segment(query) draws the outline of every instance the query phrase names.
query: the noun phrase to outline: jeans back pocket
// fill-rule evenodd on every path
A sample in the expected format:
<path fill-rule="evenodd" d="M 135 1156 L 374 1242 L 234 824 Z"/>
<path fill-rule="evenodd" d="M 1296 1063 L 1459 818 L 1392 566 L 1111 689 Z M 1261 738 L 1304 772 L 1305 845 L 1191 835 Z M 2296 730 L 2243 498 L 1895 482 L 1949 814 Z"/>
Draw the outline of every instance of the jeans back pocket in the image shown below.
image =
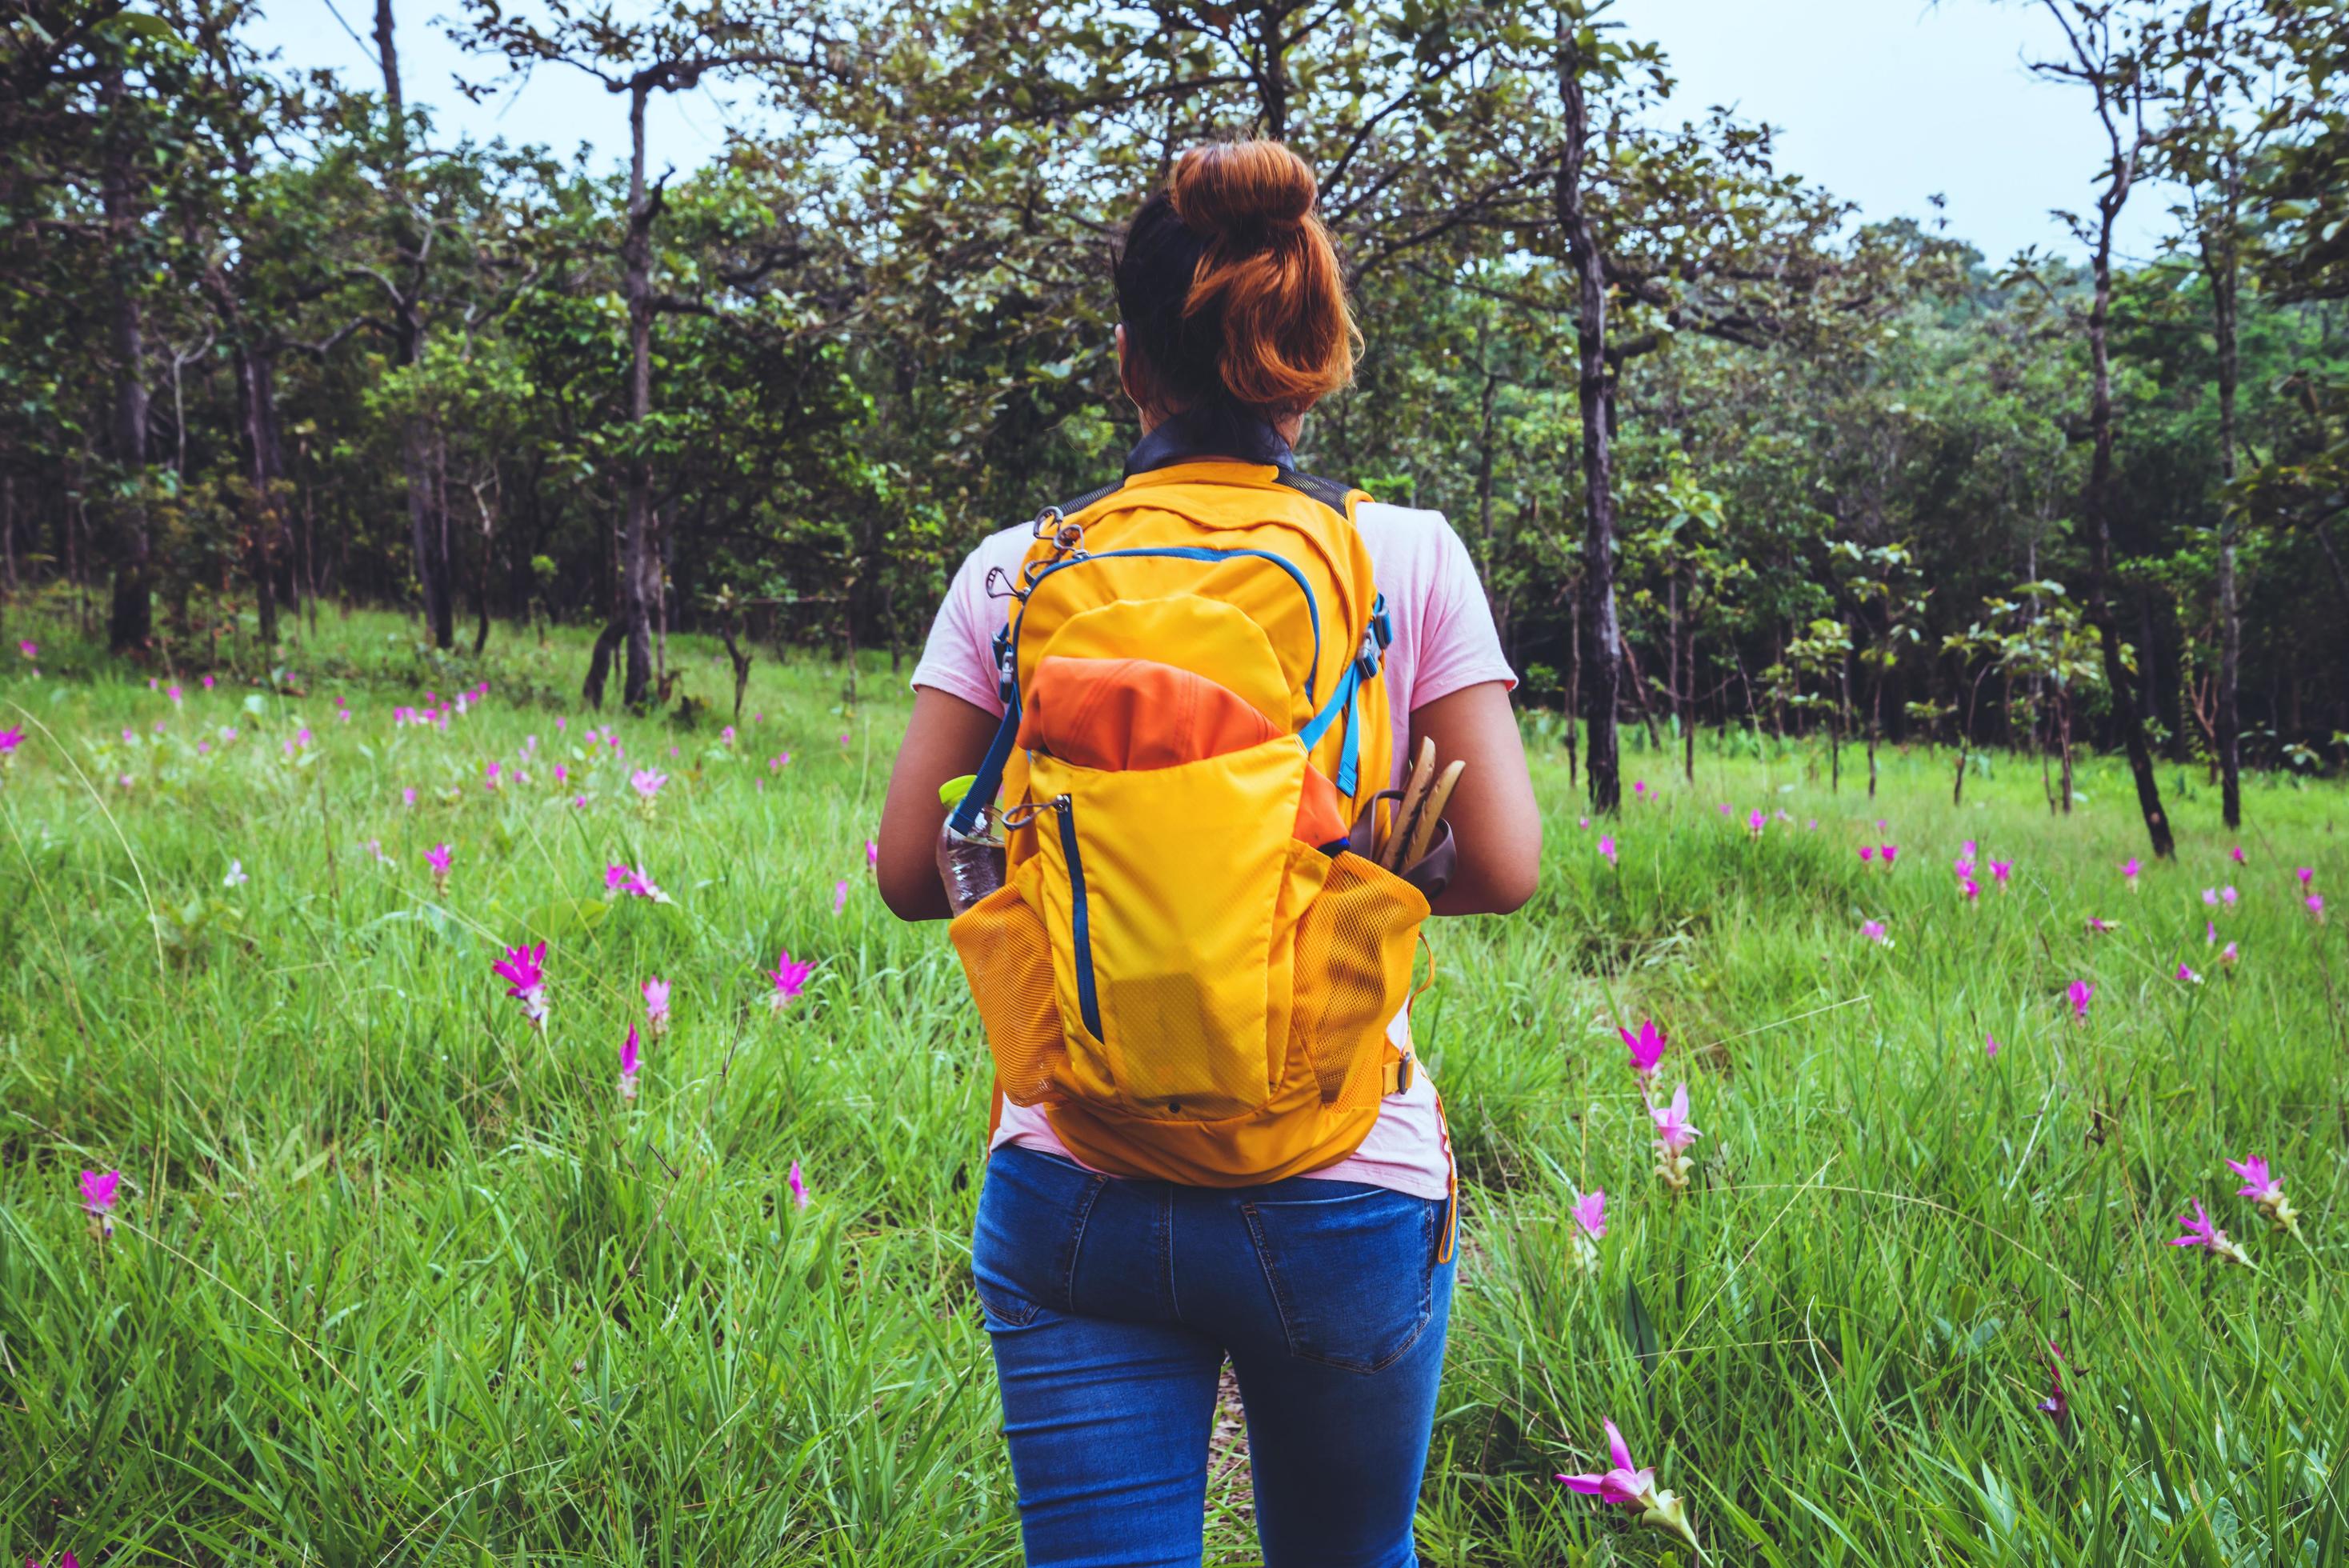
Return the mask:
<path fill-rule="evenodd" d="M 989 1328 L 1027 1326 L 1044 1310 L 1072 1312 L 1071 1284 L 1086 1222 L 1108 1179 L 1057 1157 L 1012 1145 L 994 1150 L 987 1165 L 974 1232 L 972 1263 L 975 1289 L 988 1315 Z"/>
<path fill-rule="evenodd" d="M 1303 1179 L 1285 1183 L 1278 1198 L 1254 1198 L 1241 1204 L 1253 1243 L 1278 1312 L 1290 1355 L 1349 1370 L 1373 1374 L 1394 1362 L 1415 1344 L 1433 1315 L 1437 1228 L 1443 1204 L 1409 1194 L 1361 1184 Z"/>

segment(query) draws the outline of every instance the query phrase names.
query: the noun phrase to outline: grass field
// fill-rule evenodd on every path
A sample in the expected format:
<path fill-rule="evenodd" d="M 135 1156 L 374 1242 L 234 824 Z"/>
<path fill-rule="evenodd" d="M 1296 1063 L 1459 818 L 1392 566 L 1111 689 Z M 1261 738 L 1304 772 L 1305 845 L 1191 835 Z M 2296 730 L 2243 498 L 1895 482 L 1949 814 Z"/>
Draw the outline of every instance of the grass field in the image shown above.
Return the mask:
<path fill-rule="evenodd" d="M 0 799 L 0 1560 L 109 1563 L 1002 1563 L 1019 1560 L 1013 1496 L 967 1253 L 988 1101 L 984 1051 L 943 929 L 899 925 L 874 895 L 864 859 L 905 697 L 878 660 L 851 709 L 837 666 L 759 665 L 738 734 L 580 710 L 584 638 L 501 630 L 482 667 L 427 669 L 398 620 L 332 617 L 286 655 L 299 696 L 230 677 L 172 700 L 19 610 L 8 622 L 0 726 L 24 727 Z M 1449 1108 L 1464 1173 L 1463 1274 L 1419 1539 L 1430 1563 L 1686 1563 L 1689 1550 L 1550 1479 L 1605 1467 L 1604 1418 L 1687 1504 L 1709 1562 L 1783 1564 L 2335 1564 L 2349 1561 L 2349 1309 L 2344 1306 L 2344 927 L 2311 917 L 2295 867 L 2322 892 L 2349 886 L 2341 787 L 2255 779 L 2236 839 L 2198 775 L 2176 799 L 2180 860 L 2122 879 L 2143 841 L 2120 769 L 2088 764 L 2072 816 L 2050 817 L 2033 760 L 1998 758 L 1951 805 L 1948 753 L 1888 753 L 1877 799 L 1850 764 L 1831 795 L 1821 753 L 1708 737 L 1692 789 L 1665 757 L 1627 758 L 1653 795 L 1588 828 L 1555 743 L 1534 748 L 1549 829 L 1540 892 L 1519 916 L 1437 925 L 1441 974 L 1415 1030 Z M 1686 1082 L 1699 1138 L 1684 1196 L 1652 1174 L 1651 1128 L 1616 1027 L 1652 1017 L 1671 1035 L 1659 1086 Z M 634 1101 L 620 1096 L 619 1050 L 651 976 L 672 984 L 671 1029 L 646 1038 Z M 2300 1212 L 2298 1236 L 2270 1227 L 2221 1160 L 2266 1157 Z M 491 971 L 508 945 L 546 943 L 543 1031 Z M 1211 1497 L 1214 1561 L 1255 1560 L 1235 1471 Z M 2168 1243 L 2198 1198 L 2255 1266 Z M 96 1236 L 77 1188 L 82 1169 L 122 1171 L 110 1239 Z M 1586 1269 L 1568 1207 L 1587 1189 L 1608 1192 L 1608 1231 Z M 690 690 L 719 700 L 730 686 L 715 649 L 681 639 Z M 395 717 L 481 682 L 489 691 L 442 726 Z M 815 964 L 803 995 L 770 1006 L 781 949 Z M 607 891 L 613 863 L 639 868 L 672 903 Z M 1963 900 L 1951 862 L 1978 841 L 1980 902 Z M 2065 1412 L 2050 1416 L 2049 1341 L 2061 1348 Z M 647 810 L 628 780 L 638 768 L 668 776 Z"/>

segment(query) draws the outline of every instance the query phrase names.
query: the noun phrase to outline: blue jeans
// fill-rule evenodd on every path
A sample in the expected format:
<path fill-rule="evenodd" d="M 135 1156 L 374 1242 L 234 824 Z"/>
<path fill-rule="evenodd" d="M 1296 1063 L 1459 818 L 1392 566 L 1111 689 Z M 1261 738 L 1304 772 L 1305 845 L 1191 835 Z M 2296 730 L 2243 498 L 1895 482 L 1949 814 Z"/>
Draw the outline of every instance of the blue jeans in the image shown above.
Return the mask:
<path fill-rule="evenodd" d="M 1412 1568 L 1413 1524 L 1432 1427 L 1455 1266 L 1437 1264 L 1446 1205 L 1371 1185 L 1305 1179 L 1222 1191 L 1098 1176 L 1050 1155 L 1011 1145 L 989 1160 L 974 1237 L 974 1273 L 996 1361 L 1030 1568 L 1195 1568 L 1201 1561 L 1209 1439 L 1221 1366 L 1228 1353 L 1243 1392 L 1259 1538 L 1268 1568 Z"/>

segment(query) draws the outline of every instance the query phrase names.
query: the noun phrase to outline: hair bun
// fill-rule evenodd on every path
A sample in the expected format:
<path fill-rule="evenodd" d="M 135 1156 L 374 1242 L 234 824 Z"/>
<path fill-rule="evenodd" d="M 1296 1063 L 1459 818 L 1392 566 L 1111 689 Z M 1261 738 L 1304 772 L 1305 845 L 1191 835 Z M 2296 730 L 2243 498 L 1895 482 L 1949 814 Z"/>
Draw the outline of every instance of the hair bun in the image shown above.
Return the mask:
<path fill-rule="evenodd" d="M 1311 213 L 1319 188 L 1309 166 L 1287 146 L 1276 141 L 1256 140 L 1209 144 L 1186 151 L 1174 166 L 1168 188 L 1176 214 L 1185 226 L 1208 240 L 1239 240 L 1301 228 Z"/>

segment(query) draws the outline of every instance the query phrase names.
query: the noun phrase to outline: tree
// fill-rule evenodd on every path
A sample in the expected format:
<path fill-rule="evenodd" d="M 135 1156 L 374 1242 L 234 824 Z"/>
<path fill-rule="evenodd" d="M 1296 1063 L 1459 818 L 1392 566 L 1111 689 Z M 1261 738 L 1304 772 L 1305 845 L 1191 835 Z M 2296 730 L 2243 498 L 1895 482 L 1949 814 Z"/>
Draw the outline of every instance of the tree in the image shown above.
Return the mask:
<path fill-rule="evenodd" d="M 647 21 L 623 20 L 609 5 L 586 8 L 554 0 L 548 27 L 506 15 L 498 0 L 469 0 L 468 21 L 456 36 L 465 46 L 499 52 L 515 66 L 554 62 L 580 70 L 627 99 L 631 150 L 625 223 L 618 249 L 630 339 L 626 407 L 636 443 L 624 460 L 624 509 L 620 521 L 613 617 L 598 640 L 583 694 L 600 707 L 605 673 L 616 645 L 625 645 L 624 702 L 634 710 L 647 706 L 652 677 L 651 604 L 664 593 L 649 445 L 654 437 L 654 325 L 657 315 L 682 307 L 655 291 L 653 233 L 666 206 L 668 173 L 648 180 L 645 112 L 653 94 L 689 90 L 710 77 L 757 68 L 787 71 L 793 81 L 843 73 L 820 26 L 792 36 L 766 29 L 730 11 L 722 0 L 669 0 Z"/>
<path fill-rule="evenodd" d="M 2160 859 L 2174 854 L 2174 836 L 2162 805 L 2127 651 L 2121 642 L 2110 599 L 2115 425 L 2109 339 L 2115 229 L 2153 143 L 2146 116 L 2158 87 L 2153 76 L 2156 40 L 2148 23 L 2117 0 L 2041 0 L 2065 36 L 2069 57 L 2034 63 L 2034 71 L 2088 88 L 2108 150 L 2093 221 L 2066 214 L 2075 233 L 2089 250 L 2094 294 L 2085 326 L 2091 367 L 2089 418 L 2092 460 L 2081 503 L 2090 547 L 2086 614 L 2098 636 L 2107 683 L 2153 852 Z"/>

